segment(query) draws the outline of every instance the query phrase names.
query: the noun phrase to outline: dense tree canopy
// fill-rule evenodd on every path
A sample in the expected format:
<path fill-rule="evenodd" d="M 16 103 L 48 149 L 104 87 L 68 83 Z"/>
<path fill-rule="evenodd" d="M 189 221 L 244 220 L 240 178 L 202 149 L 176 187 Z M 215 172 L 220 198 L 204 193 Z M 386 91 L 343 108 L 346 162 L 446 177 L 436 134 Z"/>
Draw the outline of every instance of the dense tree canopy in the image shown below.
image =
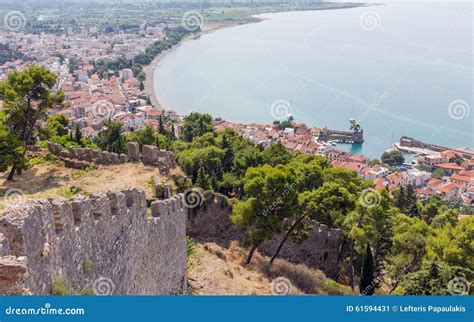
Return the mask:
<path fill-rule="evenodd" d="M 398 166 L 402 165 L 405 161 L 405 159 L 403 153 L 398 150 L 393 150 L 388 152 L 384 152 L 381 157 L 381 162 L 390 166 Z"/>
<path fill-rule="evenodd" d="M 212 119 L 211 115 L 207 114 L 192 113 L 185 117 L 184 123 L 182 127 L 181 134 L 181 138 L 185 141 L 190 142 L 199 137 L 207 133 L 214 133 L 215 130 L 212 124 Z"/>

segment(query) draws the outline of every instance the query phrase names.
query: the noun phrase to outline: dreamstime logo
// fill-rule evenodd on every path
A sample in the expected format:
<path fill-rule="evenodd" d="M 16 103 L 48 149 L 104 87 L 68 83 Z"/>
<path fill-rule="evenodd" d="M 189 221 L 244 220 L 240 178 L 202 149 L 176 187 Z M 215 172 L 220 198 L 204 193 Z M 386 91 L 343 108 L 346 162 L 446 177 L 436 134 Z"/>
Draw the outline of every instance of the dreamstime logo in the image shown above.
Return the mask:
<path fill-rule="evenodd" d="M 284 277 L 276 277 L 278 278 L 272 280 L 271 285 L 271 291 L 273 295 L 287 295 L 291 293 L 292 289 L 292 285 L 290 280 Z"/>
<path fill-rule="evenodd" d="M 274 102 L 273 102 L 270 110 L 272 117 L 276 119 L 277 120 L 283 120 L 287 119 L 290 114 L 292 114 L 292 107 L 291 103 L 285 100 L 278 100 Z"/>
<path fill-rule="evenodd" d="M 469 293 L 470 285 L 467 279 L 463 277 L 455 277 L 448 282 L 448 292 L 452 295 L 454 296 L 459 295 L 468 295 Z"/>
<path fill-rule="evenodd" d="M 464 118 L 467 118 L 470 114 L 470 107 L 468 103 L 466 101 L 462 100 L 456 100 L 452 101 L 448 108 L 448 113 L 451 118 L 455 120 L 460 120 Z"/>
<path fill-rule="evenodd" d="M 380 204 L 381 200 L 381 198 L 380 194 L 376 190 L 372 188 L 368 188 L 363 190 L 360 197 L 360 201 L 363 206 L 367 208 L 375 206 Z"/>
<path fill-rule="evenodd" d="M 195 208 L 201 206 L 202 203 L 204 198 L 203 194 L 200 189 L 196 188 L 191 188 L 184 191 L 183 196 L 183 202 L 185 207 L 188 208 Z"/>
<path fill-rule="evenodd" d="M 111 279 L 106 277 L 100 277 L 94 281 L 92 286 L 92 290 L 95 295 L 103 296 L 112 295 L 114 291 L 115 287 L 115 285 Z"/>
<path fill-rule="evenodd" d="M 7 190 L 4 196 L 4 202 L 7 206 L 11 206 L 16 203 L 19 203 L 25 200 L 25 194 L 21 189 L 13 188 L 12 188 Z"/>
<path fill-rule="evenodd" d="M 187 30 L 191 32 L 194 32 L 201 28 L 203 24 L 203 18 L 201 14 L 199 12 L 195 11 L 189 11 L 184 14 L 182 18 L 182 26 Z"/>
<path fill-rule="evenodd" d="M 360 17 L 360 25 L 363 30 L 368 31 L 372 31 L 380 27 L 381 23 L 381 18 L 379 14 L 377 12 L 373 11 L 365 11 Z"/>
<path fill-rule="evenodd" d="M 94 104 L 93 109 L 93 115 L 97 118 L 103 120 L 107 120 L 111 119 L 114 114 L 114 107 L 112 103 L 106 100 L 99 100 Z"/>
<path fill-rule="evenodd" d="M 4 18 L 4 25 L 7 30 L 12 31 L 18 31 L 24 28 L 26 24 L 26 19 L 23 13 L 19 11 L 11 11 L 6 14 Z"/>

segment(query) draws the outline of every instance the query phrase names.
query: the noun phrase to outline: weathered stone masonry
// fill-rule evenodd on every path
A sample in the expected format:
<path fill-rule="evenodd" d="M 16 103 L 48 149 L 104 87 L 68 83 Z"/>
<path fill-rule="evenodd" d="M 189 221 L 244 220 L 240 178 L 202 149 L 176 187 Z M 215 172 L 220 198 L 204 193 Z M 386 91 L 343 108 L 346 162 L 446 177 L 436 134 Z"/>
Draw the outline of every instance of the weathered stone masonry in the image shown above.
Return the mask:
<path fill-rule="evenodd" d="M 166 200 L 152 202 L 151 217 L 147 216 L 146 201 L 144 191 L 134 188 L 123 191 L 94 194 L 91 198 L 77 196 L 70 200 L 60 198 L 38 201 L 29 201 L 15 205 L 0 216 L 0 294 L 50 294 L 54 281 L 63 281 L 74 295 L 92 288 L 93 282 L 100 277 L 110 279 L 114 286 L 114 294 L 132 295 L 141 294 L 184 294 L 186 287 L 186 210 L 183 206 L 182 196 L 178 195 Z"/>
<path fill-rule="evenodd" d="M 290 239 L 286 242 L 279 255 L 279 257 L 295 263 L 303 262 L 309 266 L 319 268 L 328 276 L 332 278 L 336 278 L 338 274 L 338 259 L 339 253 L 343 240 L 343 234 L 341 230 L 337 229 L 329 229 L 326 225 L 314 223 L 313 228 L 308 237 L 305 241 L 299 244 Z M 226 243 L 231 240 L 241 240 L 245 235 L 245 231 L 239 230 L 230 220 L 230 216 L 232 209 L 223 195 L 217 194 L 213 194 L 204 197 L 204 202 L 200 207 L 189 210 L 187 227 L 188 235 L 199 239 Z M 283 236 L 279 235 L 273 239 L 262 243 L 258 248 L 260 252 L 267 256 L 272 256 Z"/>
<path fill-rule="evenodd" d="M 130 142 L 127 145 L 127 155 L 94 150 L 89 148 L 71 148 L 67 151 L 63 150 L 62 146 L 56 143 L 48 142 L 48 150 L 55 155 L 59 157 L 65 162 L 65 166 L 69 168 L 80 169 L 84 169 L 91 166 L 93 162 L 100 165 L 107 165 L 120 164 L 128 162 L 137 162 L 142 161 L 144 164 L 158 167 L 161 174 L 169 174 L 170 169 L 176 168 L 175 156 L 173 152 L 159 149 L 155 146 L 145 145 L 142 148 L 142 153 L 140 153 L 140 149 L 138 143 Z"/>

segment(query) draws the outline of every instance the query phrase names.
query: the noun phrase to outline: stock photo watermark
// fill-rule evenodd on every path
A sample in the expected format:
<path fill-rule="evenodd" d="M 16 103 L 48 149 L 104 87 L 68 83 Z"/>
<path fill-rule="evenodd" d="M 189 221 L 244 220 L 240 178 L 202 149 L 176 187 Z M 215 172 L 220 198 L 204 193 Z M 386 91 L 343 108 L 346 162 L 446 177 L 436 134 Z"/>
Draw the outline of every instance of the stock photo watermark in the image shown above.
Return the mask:
<path fill-rule="evenodd" d="M 273 118 L 280 121 L 288 119 L 289 116 L 292 115 L 293 108 L 291 103 L 289 101 L 281 99 L 282 100 L 277 100 L 272 103 L 270 108 L 270 112 Z"/>
<path fill-rule="evenodd" d="M 376 190 L 372 188 L 368 188 L 363 190 L 360 196 L 360 202 L 364 207 L 368 208 L 373 207 L 379 205 L 381 201 L 381 197 L 380 193 Z"/>
<path fill-rule="evenodd" d="M 464 100 L 459 99 L 457 100 L 452 101 L 448 107 L 448 114 L 452 120 L 460 120 L 469 117 L 471 112 L 470 107 L 470 105 Z"/>
<path fill-rule="evenodd" d="M 111 278 L 105 277 L 100 277 L 94 281 L 92 285 L 92 290 L 95 295 L 102 296 L 108 296 L 113 294 L 115 289 L 115 285 Z"/>
<path fill-rule="evenodd" d="M 202 205 L 204 199 L 204 195 L 203 194 L 202 189 L 196 188 L 191 188 L 184 191 L 183 196 L 183 203 L 186 208 L 191 209 L 199 207 Z"/>
<path fill-rule="evenodd" d="M 204 19 L 200 13 L 196 11 L 189 11 L 184 14 L 182 18 L 182 25 L 186 30 L 191 32 L 195 32 L 201 29 L 202 28 Z"/>
<path fill-rule="evenodd" d="M 291 294 L 293 287 L 291 282 L 288 278 L 282 277 L 278 277 L 274 279 L 273 279 L 270 286 L 272 294 L 275 295 L 287 295 Z"/>
<path fill-rule="evenodd" d="M 93 113 L 94 117 L 104 121 L 106 121 L 110 119 L 114 116 L 115 112 L 114 106 L 110 101 L 106 100 L 98 100 L 93 106 L 92 115 Z"/>
<path fill-rule="evenodd" d="M 381 27 L 382 20 L 379 14 L 375 11 L 365 11 L 360 17 L 360 25 L 363 30 L 368 31 L 373 31 Z"/>
<path fill-rule="evenodd" d="M 25 28 L 26 24 L 26 18 L 24 14 L 20 11 L 9 11 L 4 17 L 4 25 L 5 29 L 9 31 L 16 32 L 21 30 Z"/>
<path fill-rule="evenodd" d="M 9 188 L 5 193 L 4 198 L 3 196 L 4 203 L 7 207 L 11 206 L 17 203 L 20 203 L 26 200 L 25 194 L 23 190 L 15 188 Z"/>

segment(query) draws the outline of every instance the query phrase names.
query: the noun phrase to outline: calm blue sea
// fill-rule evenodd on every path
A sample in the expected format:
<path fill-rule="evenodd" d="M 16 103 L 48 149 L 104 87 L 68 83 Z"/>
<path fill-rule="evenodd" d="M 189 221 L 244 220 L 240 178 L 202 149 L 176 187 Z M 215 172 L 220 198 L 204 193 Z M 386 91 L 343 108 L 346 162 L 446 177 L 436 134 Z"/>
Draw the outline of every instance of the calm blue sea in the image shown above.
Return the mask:
<path fill-rule="evenodd" d="M 362 146 L 345 146 L 345 149 L 375 158 L 403 135 L 451 147 L 474 146 L 473 75 L 473 47 L 472 3 L 450 3 L 427 2 L 423 3 L 395 3 L 350 9 L 292 12 L 262 15 L 265 21 L 221 30 L 186 42 L 162 60 L 155 72 L 155 90 L 163 106 L 184 114 L 192 111 L 207 112 L 231 121 L 271 123 L 275 120 L 275 101 L 293 114 L 296 120 L 312 126 L 326 126 L 337 129 L 349 129 L 349 118 L 357 119 L 364 130 L 366 141 Z"/>

